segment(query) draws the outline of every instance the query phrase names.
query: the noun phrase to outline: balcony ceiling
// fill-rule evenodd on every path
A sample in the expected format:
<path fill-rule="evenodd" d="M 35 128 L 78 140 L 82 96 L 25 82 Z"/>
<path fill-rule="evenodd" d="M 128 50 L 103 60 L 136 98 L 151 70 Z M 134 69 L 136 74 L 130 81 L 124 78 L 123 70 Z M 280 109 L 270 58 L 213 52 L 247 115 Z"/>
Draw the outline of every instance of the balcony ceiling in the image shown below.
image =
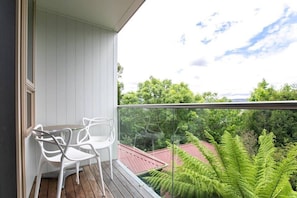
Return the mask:
<path fill-rule="evenodd" d="M 122 29 L 122 28 L 128 21 L 142 4 L 145 0 L 37 0 L 37 7 L 43 9 L 74 18 L 93 24 L 97 25 L 104 28 L 118 32 Z"/>

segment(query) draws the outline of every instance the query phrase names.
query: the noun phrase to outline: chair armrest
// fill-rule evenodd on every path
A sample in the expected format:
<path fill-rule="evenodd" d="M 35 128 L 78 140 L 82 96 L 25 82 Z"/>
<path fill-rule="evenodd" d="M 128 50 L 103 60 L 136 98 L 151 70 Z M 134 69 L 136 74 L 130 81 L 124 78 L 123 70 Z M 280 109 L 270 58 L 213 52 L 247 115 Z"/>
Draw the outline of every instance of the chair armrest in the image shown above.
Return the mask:
<path fill-rule="evenodd" d="M 88 133 L 86 128 L 82 128 L 84 129 L 79 130 L 77 134 L 76 141 L 77 144 L 81 143 L 87 140 L 88 140 Z M 86 132 L 85 133 L 82 137 L 81 139 L 80 137 L 82 132 Z"/>
<path fill-rule="evenodd" d="M 100 154 L 96 150 L 92 144 L 87 142 L 82 142 L 84 143 L 73 144 L 69 144 L 68 147 L 76 148 L 80 148 L 79 149 L 84 146 L 89 146 L 93 152 L 94 152 L 96 156 L 100 156 Z"/>

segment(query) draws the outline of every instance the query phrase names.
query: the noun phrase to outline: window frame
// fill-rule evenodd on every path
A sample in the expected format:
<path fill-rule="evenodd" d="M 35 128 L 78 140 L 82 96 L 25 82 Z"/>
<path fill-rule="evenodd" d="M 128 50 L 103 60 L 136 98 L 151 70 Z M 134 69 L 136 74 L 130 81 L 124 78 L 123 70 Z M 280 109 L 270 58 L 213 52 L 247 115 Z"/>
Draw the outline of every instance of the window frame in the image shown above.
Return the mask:
<path fill-rule="evenodd" d="M 35 124 L 35 24 L 36 8 L 36 4 L 35 0 L 25 0 L 22 7 L 22 33 L 23 31 L 22 37 L 21 60 L 22 67 L 21 68 L 21 91 L 22 121 L 21 119 L 22 127 L 22 132 L 25 137 L 29 136 Z M 28 105 L 28 93 L 31 96 L 30 105 Z M 31 74 L 29 77 L 29 67 L 31 67 Z M 29 60 L 31 60 L 31 64 L 29 66 Z M 30 23 L 31 27 L 28 27 Z M 31 39 L 28 39 L 30 35 Z M 31 43 L 28 42 L 31 41 Z M 31 55 L 31 57 L 28 56 Z M 32 77 L 32 79 L 29 78 Z"/>

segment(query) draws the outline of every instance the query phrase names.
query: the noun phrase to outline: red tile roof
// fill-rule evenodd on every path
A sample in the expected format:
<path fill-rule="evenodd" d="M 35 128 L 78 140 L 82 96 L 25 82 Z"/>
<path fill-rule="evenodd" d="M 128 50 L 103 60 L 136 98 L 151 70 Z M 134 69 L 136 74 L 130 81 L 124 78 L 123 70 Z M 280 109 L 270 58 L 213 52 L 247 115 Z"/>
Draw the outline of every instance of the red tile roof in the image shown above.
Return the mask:
<path fill-rule="evenodd" d="M 172 152 L 167 148 L 157 150 L 153 151 L 147 153 L 135 147 L 132 147 L 127 145 L 119 144 L 119 158 L 121 162 L 135 174 L 140 175 L 147 173 L 150 169 L 158 169 L 156 170 L 162 169 L 166 167 L 168 169 L 172 167 L 167 165 L 172 165 Z M 200 151 L 192 144 L 183 144 L 178 146 L 193 156 L 199 159 L 204 162 L 206 162 L 206 160 Z M 212 151 L 215 152 L 213 145 L 203 141 L 202 144 Z M 181 164 L 180 160 L 178 160 L 175 155 L 175 161 L 177 164 Z"/>
<path fill-rule="evenodd" d="M 149 152 L 150 154 L 159 159 L 171 165 L 173 163 L 172 160 L 172 151 L 167 148 L 163 148 L 165 149 L 161 149 Z M 207 161 L 200 151 L 198 150 L 196 146 L 190 143 L 186 144 L 179 145 L 179 147 L 191 155 L 204 162 L 208 162 Z M 203 141 L 202 144 L 212 151 L 214 152 L 215 150 L 213 146 L 209 143 Z M 181 161 L 175 156 L 174 155 L 175 162 L 173 162 L 179 165 L 181 164 Z"/>
<path fill-rule="evenodd" d="M 152 169 L 156 169 L 158 170 L 163 168 L 167 166 L 168 164 L 137 148 L 122 144 L 118 144 L 119 152 L 119 158 L 122 163 L 135 174 L 137 175 L 141 175 L 146 173 L 150 170 Z"/>

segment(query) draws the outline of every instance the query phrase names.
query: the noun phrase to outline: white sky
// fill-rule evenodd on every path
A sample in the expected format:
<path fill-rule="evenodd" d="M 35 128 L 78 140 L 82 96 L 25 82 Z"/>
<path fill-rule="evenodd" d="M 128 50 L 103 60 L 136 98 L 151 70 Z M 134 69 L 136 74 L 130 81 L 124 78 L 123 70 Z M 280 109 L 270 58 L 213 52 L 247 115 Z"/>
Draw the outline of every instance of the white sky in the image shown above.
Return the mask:
<path fill-rule="evenodd" d="M 138 11 L 120 32 L 118 38 L 118 61 L 124 68 L 122 78 L 125 88 L 124 92 L 137 90 L 137 84 L 146 80 L 151 76 L 155 77 L 161 80 L 170 79 L 174 83 L 185 82 L 194 93 L 202 93 L 208 91 L 217 93 L 221 96 L 227 96 L 228 98 L 237 97 L 242 94 L 249 94 L 264 77 L 268 83 L 277 87 L 286 83 L 290 84 L 297 83 L 296 63 L 297 49 L 297 0 L 209 0 L 205 1 L 199 0 L 146 0 Z"/>

